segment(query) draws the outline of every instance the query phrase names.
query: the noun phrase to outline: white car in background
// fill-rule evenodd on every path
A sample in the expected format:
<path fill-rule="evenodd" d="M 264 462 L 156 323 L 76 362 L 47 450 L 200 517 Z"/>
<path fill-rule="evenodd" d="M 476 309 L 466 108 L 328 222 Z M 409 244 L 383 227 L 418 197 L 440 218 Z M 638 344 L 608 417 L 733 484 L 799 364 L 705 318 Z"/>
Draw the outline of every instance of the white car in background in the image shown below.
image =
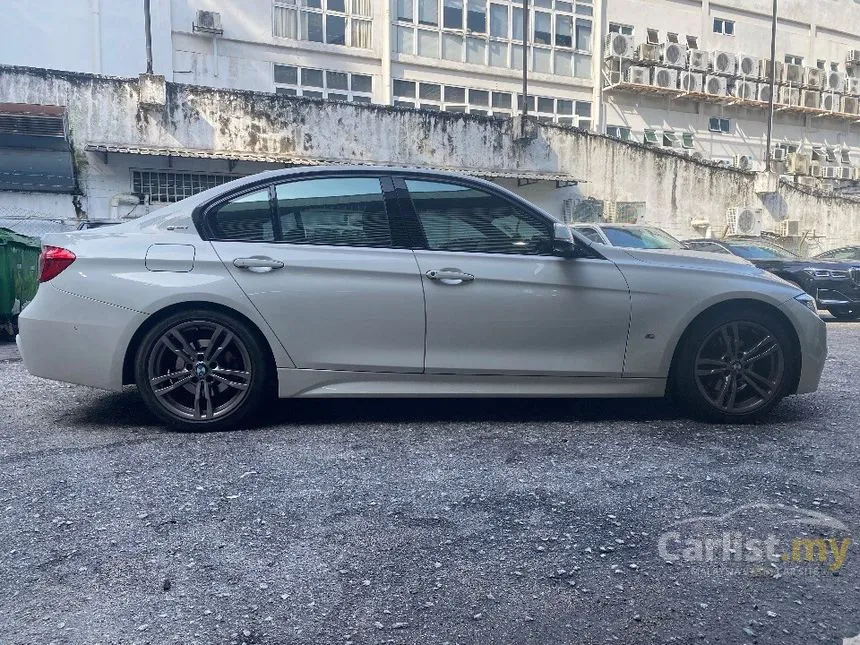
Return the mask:
<path fill-rule="evenodd" d="M 112 390 L 134 383 L 153 414 L 172 427 L 194 430 L 234 429 L 273 392 L 282 397 L 484 397 L 663 397 L 668 391 L 694 415 L 717 421 L 745 422 L 766 413 L 786 395 L 816 390 L 826 357 L 826 330 L 809 295 L 766 272 L 728 256 L 599 246 L 514 194 L 488 182 L 457 175 L 413 169 L 331 167 L 275 171 L 237 180 L 124 224 L 45 237 L 40 287 L 34 301 L 21 313 L 18 343 L 25 366 L 33 375 Z"/>

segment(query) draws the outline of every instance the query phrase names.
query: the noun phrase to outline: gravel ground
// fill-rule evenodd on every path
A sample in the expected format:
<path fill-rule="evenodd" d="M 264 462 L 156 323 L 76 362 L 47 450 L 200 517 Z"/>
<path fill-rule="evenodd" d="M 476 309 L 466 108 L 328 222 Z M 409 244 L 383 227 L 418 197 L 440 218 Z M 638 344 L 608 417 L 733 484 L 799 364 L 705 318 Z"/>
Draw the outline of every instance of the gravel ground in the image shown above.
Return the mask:
<path fill-rule="evenodd" d="M 851 535 L 858 525 L 860 324 L 830 323 L 831 355 L 819 393 L 786 400 L 765 424 L 749 427 L 713 426 L 687 421 L 661 401 L 319 401 L 274 403 L 263 423 L 248 430 L 207 435 L 173 434 L 153 424 L 133 389 L 119 395 L 30 378 L 8 344 L 0 349 L 0 638 L 0 643 L 505 643 L 838 643 L 860 632 L 860 556 L 852 545 L 840 569 L 831 571 L 828 563 L 758 563 L 674 561 L 657 550 L 659 537 L 674 526 L 691 539 L 716 531 L 680 521 L 697 516 L 748 536 Z M 787 523 L 804 508 L 845 524 L 840 530 Z"/>

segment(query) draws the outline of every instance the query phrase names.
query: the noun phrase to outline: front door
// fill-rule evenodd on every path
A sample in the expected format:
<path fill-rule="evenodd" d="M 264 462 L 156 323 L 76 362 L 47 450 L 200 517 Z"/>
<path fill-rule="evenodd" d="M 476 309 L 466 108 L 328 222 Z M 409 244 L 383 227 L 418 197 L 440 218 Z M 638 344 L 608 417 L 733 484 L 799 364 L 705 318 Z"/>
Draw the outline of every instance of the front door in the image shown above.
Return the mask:
<path fill-rule="evenodd" d="M 389 216 L 378 176 L 340 177 L 301 178 L 246 195 L 224 204 L 210 217 L 215 249 L 238 283 L 275 332 L 298 368 L 313 369 L 419 373 L 423 371 L 425 322 L 422 284 L 411 249 L 394 248 Z"/>
<path fill-rule="evenodd" d="M 406 187 L 425 238 L 425 250 L 415 250 L 424 285 L 427 318 L 426 373 L 448 373 L 621 377 L 631 310 L 628 286 L 617 266 L 605 259 L 565 259 L 552 255 L 552 222 L 544 215 L 525 207 L 506 195 L 460 183 L 406 179 Z"/>

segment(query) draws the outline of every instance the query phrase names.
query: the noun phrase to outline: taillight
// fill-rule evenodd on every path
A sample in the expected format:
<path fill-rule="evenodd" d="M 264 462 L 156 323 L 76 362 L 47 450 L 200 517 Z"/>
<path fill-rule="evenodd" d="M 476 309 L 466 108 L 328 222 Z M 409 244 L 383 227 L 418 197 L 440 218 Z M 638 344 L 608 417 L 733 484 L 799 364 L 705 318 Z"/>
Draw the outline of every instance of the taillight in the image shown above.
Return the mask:
<path fill-rule="evenodd" d="M 60 247 L 50 246 L 44 246 L 39 257 L 39 263 L 40 271 L 39 282 L 43 283 L 52 279 L 58 275 L 74 262 L 76 258 L 75 254 L 71 251 Z"/>

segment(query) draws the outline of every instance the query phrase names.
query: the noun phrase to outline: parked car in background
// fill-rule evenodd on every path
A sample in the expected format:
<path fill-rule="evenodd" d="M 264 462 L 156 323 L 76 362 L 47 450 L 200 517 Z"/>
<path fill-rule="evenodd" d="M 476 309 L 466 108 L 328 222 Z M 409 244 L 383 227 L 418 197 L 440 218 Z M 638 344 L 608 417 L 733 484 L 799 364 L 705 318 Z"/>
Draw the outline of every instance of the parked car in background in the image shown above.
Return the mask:
<path fill-rule="evenodd" d="M 816 255 L 814 259 L 831 260 L 853 262 L 860 262 L 860 246 L 848 246 L 824 252 Z"/>
<path fill-rule="evenodd" d="M 804 258 L 774 243 L 758 238 L 732 238 L 719 240 L 707 238 L 687 240 L 683 243 L 688 249 L 740 256 L 786 280 L 797 285 L 814 298 L 818 307 L 827 310 L 836 318 L 851 320 L 860 318 L 860 261 L 852 262 L 818 258 Z"/>
<path fill-rule="evenodd" d="M 693 415 L 720 422 L 749 422 L 770 411 L 784 396 L 817 390 L 826 355 L 826 328 L 807 293 L 747 263 L 683 250 L 620 249 L 593 243 L 544 211 L 495 184 L 450 173 L 413 169 L 335 166 L 274 171 L 230 182 L 137 219 L 113 226 L 46 237 L 43 245 L 39 293 L 20 316 L 18 343 L 25 367 L 34 375 L 112 390 L 134 383 L 153 414 L 174 427 L 193 430 L 233 429 L 271 394 L 286 397 L 662 397 L 669 391 Z"/>
<path fill-rule="evenodd" d="M 0 228 L 0 336 L 14 337 L 17 332 L 18 318 L 20 312 L 33 298 L 37 292 L 39 272 L 38 268 L 41 246 L 38 239 L 18 234 L 6 228 Z"/>
<path fill-rule="evenodd" d="M 662 249 L 672 249 L 679 250 L 684 249 L 683 244 L 668 233 L 657 227 L 646 225 L 605 223 L 571 224 L 575 230 L 590 240 L 603 244 L 625 248 Z"/>

